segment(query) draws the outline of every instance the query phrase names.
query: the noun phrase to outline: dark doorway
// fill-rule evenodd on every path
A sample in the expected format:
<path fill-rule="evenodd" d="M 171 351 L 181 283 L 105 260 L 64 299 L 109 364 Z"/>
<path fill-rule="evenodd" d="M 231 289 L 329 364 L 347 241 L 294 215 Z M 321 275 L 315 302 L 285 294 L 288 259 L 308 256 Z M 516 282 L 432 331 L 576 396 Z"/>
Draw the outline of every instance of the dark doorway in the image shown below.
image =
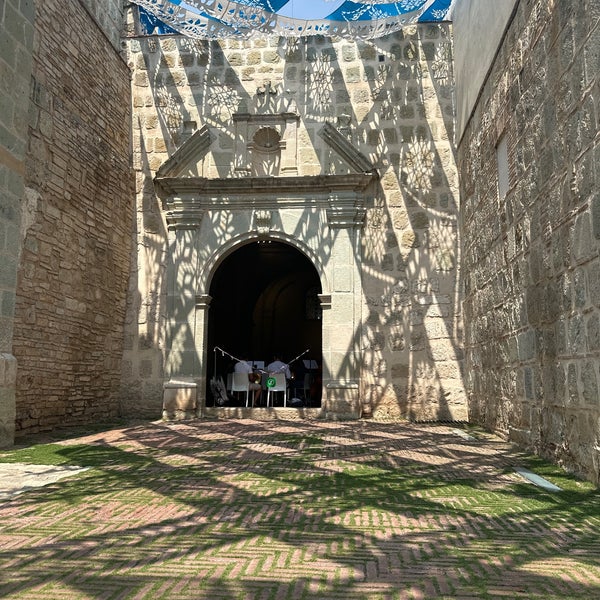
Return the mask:
<path fill-rule="evenodd" d="M 232 369 L 232 358 L 213 349 L 217 347 L 238 358 L 245 354 L 247 359 L 269 363 L 277 352 L 284 362 L 289 362 L 306 350 L 306 354 L 290 365 L 300 381 L 303 376 L 304 360 L 316 361 L 320 366 L 322 351 L 322 334 L 320 304 L 317 296 L 322 292 L 319 276 L 311 261 L 302 253 L 288 244 L 272 241 L 248 243 L 223 260 L 213 277 L 209 293 L 212 298 L 209 311 L 208 334 L 208 356 L 207 373 L 209 382 L 215 370 L 226 382 L 226 376 Z M 207 405 L 212 404 L 211 392 L 207 389 Z M 313 405 L 321 399 L 313 397 Z"/>

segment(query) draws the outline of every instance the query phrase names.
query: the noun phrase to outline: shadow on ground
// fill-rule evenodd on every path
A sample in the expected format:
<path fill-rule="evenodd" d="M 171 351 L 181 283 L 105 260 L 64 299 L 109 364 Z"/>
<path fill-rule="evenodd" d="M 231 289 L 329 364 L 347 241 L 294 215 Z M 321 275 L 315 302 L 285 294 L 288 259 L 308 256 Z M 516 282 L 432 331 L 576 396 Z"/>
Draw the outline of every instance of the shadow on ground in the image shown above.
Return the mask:
<path fill-rule="evenodd" d="M 0 462 L 23 462 L 88 467 L 83 473 L 0 503 L 0 596 L 4 598 L 95 598 L 261 599 L 528 598 L 533 599 L 600 598 L 599 494 L 592 486 L 569 477 L 556 468 L 518 452 L 499 439 L 474 429 L 469 436 L 450 426 L 363 421 L 349 423 L 230 420 L 177 423 L 140 423 L 0 453 Z M 523 466 L 534 469 L 563 489 L 552 493 L 528 483 L 514 471 Z"/>

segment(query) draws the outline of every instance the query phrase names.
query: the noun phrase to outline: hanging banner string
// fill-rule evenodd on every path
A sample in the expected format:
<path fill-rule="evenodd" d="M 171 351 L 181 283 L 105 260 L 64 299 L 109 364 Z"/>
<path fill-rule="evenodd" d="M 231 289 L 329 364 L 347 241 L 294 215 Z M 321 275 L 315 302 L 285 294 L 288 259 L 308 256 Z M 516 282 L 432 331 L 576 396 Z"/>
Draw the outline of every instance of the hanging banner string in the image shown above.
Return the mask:
<path fill-rule="evenodd" d="M 216 354 L 217 350 L 220 351 L 222 356 L 226 356 L 237 362 L 246 362 L 240 358 L 233 355 L 228 352 L 220 347 L 216 346 L 214 347 L 215 357 L 215 374 L 216 372 Z M 285 368 L 303 356 L 311 350 L 307 349 L 300 354 L 293 358 L 289 363 L 285 363 L 285 366 L 279 368 L 276 372 L 284 372 Z M 266 374 L 269 372 L 262 368 L 257 368 L 256 370 Z"/>
<path fill-rule="evenodd" d="M 294 358 L 288 363 L 286 364 L 290 365 L 291 364 L 302 357 L 303 356 L 311 350 L 309 349 L 307 349 Z"/>
<path fill-rule="evenodd" d="M 237 362 L 242 362 L 242 359 L 236 357 L 231 354 L 220 347 L 216 346 L 215 345 L 214 350 L 215 354 L 217 350 L 220 351 L 222 356 L 226 356 L 225 355 L 229 357 Z"/>

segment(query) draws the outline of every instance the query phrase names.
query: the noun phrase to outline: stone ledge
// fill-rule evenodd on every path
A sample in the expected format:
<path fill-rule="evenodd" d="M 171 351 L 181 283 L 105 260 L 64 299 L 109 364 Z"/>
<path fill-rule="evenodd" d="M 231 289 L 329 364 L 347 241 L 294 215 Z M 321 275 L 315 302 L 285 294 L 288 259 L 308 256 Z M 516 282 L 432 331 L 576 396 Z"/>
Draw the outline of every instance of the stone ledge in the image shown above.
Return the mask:
<path fill-rule="evenodd" d="M 267 407 L 250 408 L 242 407 L 206 407 L 204 417 L 209 418 L 228 419 L 247 418 L 261 421 L 272 420 L 280 420 L 323 419 L 325 414 L 322 408 L 311 408 Z"/>

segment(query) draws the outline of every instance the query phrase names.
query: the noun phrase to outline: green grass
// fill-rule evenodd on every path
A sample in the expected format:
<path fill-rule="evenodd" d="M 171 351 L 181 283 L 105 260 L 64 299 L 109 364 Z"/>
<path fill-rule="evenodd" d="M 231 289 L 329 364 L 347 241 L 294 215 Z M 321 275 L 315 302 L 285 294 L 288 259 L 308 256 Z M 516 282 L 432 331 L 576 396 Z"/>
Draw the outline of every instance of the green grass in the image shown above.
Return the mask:
<path fill-rule="evenodd" d="M 0 451 L 0 463 L 19 463 L 45 465 L 71 465 L 73 464 L 70 458 L 64 454 L 64 446 L 57 444 L 41 444 L 9 451 Z"/>

